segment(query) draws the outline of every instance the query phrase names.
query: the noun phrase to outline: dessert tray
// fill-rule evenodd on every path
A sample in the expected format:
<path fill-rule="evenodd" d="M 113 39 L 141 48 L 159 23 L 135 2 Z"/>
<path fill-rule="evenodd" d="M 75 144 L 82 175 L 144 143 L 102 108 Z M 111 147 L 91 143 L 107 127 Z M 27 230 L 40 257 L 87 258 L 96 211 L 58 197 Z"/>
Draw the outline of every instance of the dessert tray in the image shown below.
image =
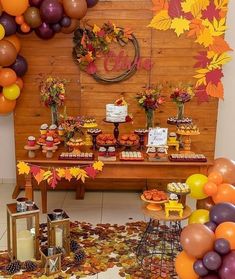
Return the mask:
<path fill-rule="evenodd" d="M 123 151 L 119 153 L 119 159 L 122 161 L 144 161 L 144 157 L 142 152 L 138 151 Z"/>
<path fill-rule="evenodd" d="M 190 189 L 188 185 L 186 183 L 176 182 L 172 182 L 167 184 L 167 191 L 174 194 L 181 195 L 189 194 L 190 193 Z"/>
<path fill-rule="evenodd" d="M 201 154 L 170 154 L 172 155 L 168 155 L 170 156 L 168 157 L 170 161 L 175 162 L 207 162 L 207 157 L 206 159 L 205 155 Z"/>
<path fill-rule="evenodd" d="M 94 153 L 82 152 L 78 153 L 68 152 L 64 152 L 60 154 L 58 159 L 61 160 L 83 160 L 81 161 L 87 160 L 89 161 L 94 159 Z"/>
<path fill-rule="evenodd" d="M 170 117 L 167 119 L 167 123 L 171 125 L 175 125 L 186 124 L 191 124 L 192 122 L 192 118 L 187 117 L 181 118 L 183 119 L 179 119 L 176 117 Z"/>
<path fill-rule="evenodd" d="M 162 210 L 162 208 L 161 204 L 168 202 L 168 197 L 166 193 L 162 191 L 158 191 L 157 189 L 153 189 L 151 190 L 147 190 L 141 195 L 141 199 L 145 202 L 146 202 L 149 204 L 145 207 L 149 210 L 154 211 L 158 211 Z"/>

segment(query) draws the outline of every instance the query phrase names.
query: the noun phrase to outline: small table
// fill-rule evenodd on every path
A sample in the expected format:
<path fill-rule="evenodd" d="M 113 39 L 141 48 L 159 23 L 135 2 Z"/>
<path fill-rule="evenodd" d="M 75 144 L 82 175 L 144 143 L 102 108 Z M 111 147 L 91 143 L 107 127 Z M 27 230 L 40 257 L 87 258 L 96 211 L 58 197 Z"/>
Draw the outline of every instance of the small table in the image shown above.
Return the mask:
<path fill-rule="evenodd" d="M 176 214 L 172 214 L 167 218 L 165 214 L 164 210 L 158 211 L 149 211 L 144 205 L 142 209 L 146 217 L 150 218 L 146 229 L 140 241 L 136 252 L 138 260 L 144 270 L 149 273 L 148 278 L 153 274 L 160 277 L 165 278 L 169 275 L 171 279 L 178 278 L 175 272 L 174 264 L 175 258 L 178 252 L 182 250 L 180 243 L 180 234 L 182 230 L 181 225 L 181 221 L 188 218 L 191 214 L 191 207 L 185 206 L 182 217 L 180 217 Z"/>

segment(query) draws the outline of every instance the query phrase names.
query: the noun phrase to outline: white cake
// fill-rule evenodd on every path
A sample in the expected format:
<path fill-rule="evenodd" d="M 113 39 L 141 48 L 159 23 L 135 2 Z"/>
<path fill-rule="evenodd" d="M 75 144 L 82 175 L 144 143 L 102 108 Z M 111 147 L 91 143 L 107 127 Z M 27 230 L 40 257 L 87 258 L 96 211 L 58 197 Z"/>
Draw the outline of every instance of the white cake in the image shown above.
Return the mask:
<path fill-rule="evenodd" d="M 112 122 L 125 122 L 126 118 L 126 117 L 128 114 L 128 105 L 118 106 L 114 104 L 106 104 L 106 120 Z"/>

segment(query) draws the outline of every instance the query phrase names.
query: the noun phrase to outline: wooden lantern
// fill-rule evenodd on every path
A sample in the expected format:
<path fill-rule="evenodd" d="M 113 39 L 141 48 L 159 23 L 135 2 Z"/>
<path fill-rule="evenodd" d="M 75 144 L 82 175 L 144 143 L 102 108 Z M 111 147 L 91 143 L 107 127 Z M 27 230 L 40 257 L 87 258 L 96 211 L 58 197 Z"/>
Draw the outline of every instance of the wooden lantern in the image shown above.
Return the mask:
<path fill-rule="evenodd" d="M 62 213 L 61 216 L 57 217 L 53 214 L 48 214 L 47 217 L 48 238 L 48 244 L 51 248 L 51 246 L 62 247 L 64 250 L 65 255 L 68 256 L 70 253 L 70 221 L 69 217 L 65 212 L 61 210 Z"/>
<path fill-rule="evenodd" d="M 50 255 L 48 253 L 49 249 L 53 249 L 54 248 L 51 248 L 47 249 L 45 251 L 40 249 L 41 259 L 41 267 L 44 268 L 44 273 L 47 277 L 48 276 L 61 272 L 61 253 L 57 253 Z"/>
<path fill-rule="evenodd" d="M 8 252 L 12 261 L 16 259 L 22 261 L 29 260 L 33 258 L 39 259 L 39 208 L 35 204 L 27 210 L 22 212 L 18 212 L 16 202 L 11 204 L 7 204 L 7 238 Z M 26 219 L 26 229 L 18 231 L 17 228 L 18 228 L 17 224 L 19 219 Z M 20 224 L 21 227 L 24 224 Z"/>

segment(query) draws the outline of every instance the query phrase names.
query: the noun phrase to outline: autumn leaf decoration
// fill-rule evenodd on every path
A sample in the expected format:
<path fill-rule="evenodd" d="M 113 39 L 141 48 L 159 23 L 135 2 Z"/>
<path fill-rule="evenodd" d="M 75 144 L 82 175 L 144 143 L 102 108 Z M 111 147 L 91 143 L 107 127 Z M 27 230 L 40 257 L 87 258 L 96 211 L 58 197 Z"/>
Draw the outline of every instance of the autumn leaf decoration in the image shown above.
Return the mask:
<path fill-rule="evenodd" d="M 45 181 L 54 189 L 60 180 L 63 179 L 70 181 L 73 179 L 80 180 L 84 183 L 86 178 L 90 178 L 94 179 L 97 175 L 98 173 L 102 171 L 104 165 L 101 161 L 97 161 L 92 164 L 94 165 L 87 165 L 83 167 L 79 167 L 73 166 L 75 167 L 55 168 L 47 168 L 35 165 L 30 164 L 23 161 L 19 161 L 17 164 L 18 173 L 26 175 L 31 174 L 39 185 L 42 181 Z"/>
<path fill-rule="evenodd" d="M 196 73 L 193 78 L 196 78 L 196 86 L 195 91 L 198 98 L 199 102 L 208 101 L 209 96 L 223 99 L 224 95 L 223 85 L 221 79 L 223 76 L 222 67 L 232 59 L 227 53 L 227 52 L 232 50 L 224 39 L 224 35 L 227 28 L 226 25 L 226 19 L 228 0 L 171 0 L 167 1 L 161 0 L 152 0 L 153 4 L 152 10 L 156 13 L 148 27 L 163 31 L 172 29 L 179 36 L 186 33 L 187 38 L 193 38 L 195 42 L 201 45 L 205 50 L 199 52 L 195 59 L 198 61 L 195 63 Z"/>

